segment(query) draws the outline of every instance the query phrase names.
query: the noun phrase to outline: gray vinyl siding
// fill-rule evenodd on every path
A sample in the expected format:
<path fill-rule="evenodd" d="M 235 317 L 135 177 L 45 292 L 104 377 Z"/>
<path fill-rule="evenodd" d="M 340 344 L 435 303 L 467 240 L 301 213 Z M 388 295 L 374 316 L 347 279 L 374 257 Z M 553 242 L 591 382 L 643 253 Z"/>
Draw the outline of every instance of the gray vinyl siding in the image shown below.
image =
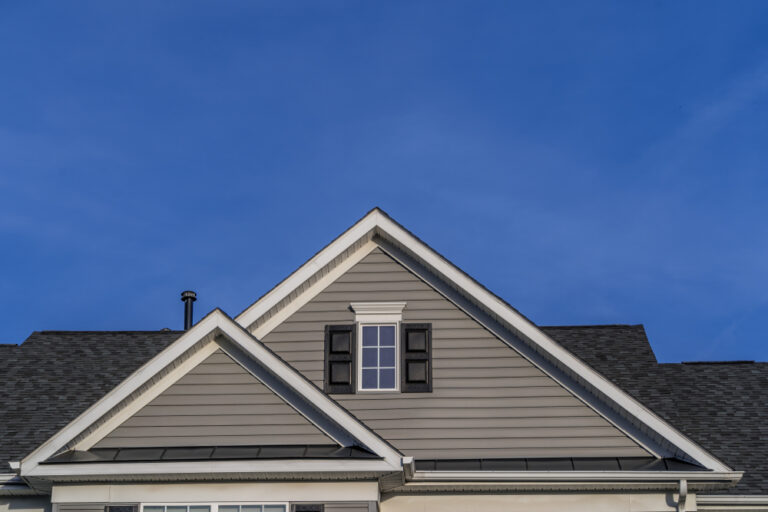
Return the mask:
<path fill-rule="evenodd" d="M 95 447 L 146 447 L 195 446 L 335 444 L 332 440 L 220 349 L 213 354 L 100 441 Z"/>
<path fill-rule="evenodd" d="M 324 346 L 324 325 L 329 324 L 346 324 L 355 322 L 349 304 L 358 301 L 407 301 L 402 321 L 433 324 L 433 393 L 389 393 L 333 395 L 338 402 L 406 455 L 423 458 L 457 457 L 644 456 L 648 453 L 611 424 L 383 251 L 376 249 L 266 336 L 262 341 L 322 389 L 323 384 Z"/>

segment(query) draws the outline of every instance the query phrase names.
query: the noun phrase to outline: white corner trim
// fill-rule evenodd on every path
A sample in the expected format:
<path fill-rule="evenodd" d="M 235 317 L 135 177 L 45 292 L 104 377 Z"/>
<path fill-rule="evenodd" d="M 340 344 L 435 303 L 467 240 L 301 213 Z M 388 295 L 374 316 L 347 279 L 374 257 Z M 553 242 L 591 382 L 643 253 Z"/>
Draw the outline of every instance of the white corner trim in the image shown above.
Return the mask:
<path fill-rule="evenodd" d="M 368 241 L 352 254 L 345 259 L 325 275 L 314 283 L 272 316 L 256 329 L 252 330 L 252 334 L 258 339 L 262 339 L 302 307 L 311 301 L 329 285 L 335 281 L 379 246 L 375 242 Z M 265 314 L 272 306 L 267 309 L 267 304 L 260 301 L 258 311 L 264 310 Z M 248 323 L 238 322 L 251 331 Z M 313 269 L 308 279 L 317 270 Z M 258 319 L 261 315 L 260 313 L 254 320 Z M 273 305 L 278 303 L 281 299 L 276 301 Z M 272 296 L 273 300 L 277 296 Z"/>
<path fill-rule="evenodd" d="M 264 312 L 294 291 L 300 284 L 366 234 L 373 230 L 397 242 L 414 254 L 440 275 L 496 316 L 513 327 L 521 336 L 528 340 L 544 354 L 556 361 L 602 393 L 611 401 L 626 411 L 632 417 L 707 468 L 719 472 L 729 472 L 730 468 L 680 432 L 632 397 L 562 347 L 527 319 L 441 256 L 378 209 L 374 209 L 306 263 L 287 279 L 237 317 L 236 321 L 246 327 L 253 324 Z"/>
<path fill-rule="evenodd" d="M 58 452 L 100 418 L 119 404 L 202 339 L 214 333 L 222 333 L 265 366 L 297 392 L 305 397 L 354 437 L 385 460 L 391 469 L 399 470 L 401 454 L 353 417 L 345 410 L 268 349 L 229 317 L 216 308 L 174 342 L 117 386 L 106 395 L 22 460 L 20 469 L 23 476 L 32 474 L 40 463 Z"/>

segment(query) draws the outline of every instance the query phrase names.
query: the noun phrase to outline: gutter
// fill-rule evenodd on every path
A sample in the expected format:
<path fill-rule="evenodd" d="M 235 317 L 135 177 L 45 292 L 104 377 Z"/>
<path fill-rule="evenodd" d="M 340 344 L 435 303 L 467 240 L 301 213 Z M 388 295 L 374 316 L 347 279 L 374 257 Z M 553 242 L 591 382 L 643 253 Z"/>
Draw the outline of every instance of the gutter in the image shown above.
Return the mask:
<path fill-rule="evenodd" d="M 768 511 L 768 495 L 697 495 L 696 499 L 698 511 L 722 511 L 722 510 L 751 512 L 755 511 Z"/>
<path fill-rule="evenodd" d="M 626 481 L 668 481 L 673 482 L 677 485 L 681 480 L 696 481 L 723 481 L 737 483 L 743 475 L 741 471 L 723 472 L 702 471 L 688 472 L 679 472 L 667 471 L 663 472 L 637 471 L 528 471 L 523 472 L 515 471 L 415 471 L 411 480 L 416 482 L 421 481 L 462 481 L 466 482 L 483 481 L 507 482 L 512 481 L 582 481 L 596 480 L 621 482 Z"/>
<path fill-rule="evenodd" d="M 715 491 L 730 488 L 742 478 L 744 472 L 725 472 L 697 471 L 693 472 L 593 471 L 528 471 L 524 472 L 510 471 L 415 471 L 396 492 L 436 492 L 450 490 L 495 492 L 504 491 L 585 491 L 603 490 L 607 491 L 628 490 L 648 491 L 657 490 L 676 492 L 679 496 L 680 512 L 684 511 L 688 501 L 688 493 L 702 490 Z"/>

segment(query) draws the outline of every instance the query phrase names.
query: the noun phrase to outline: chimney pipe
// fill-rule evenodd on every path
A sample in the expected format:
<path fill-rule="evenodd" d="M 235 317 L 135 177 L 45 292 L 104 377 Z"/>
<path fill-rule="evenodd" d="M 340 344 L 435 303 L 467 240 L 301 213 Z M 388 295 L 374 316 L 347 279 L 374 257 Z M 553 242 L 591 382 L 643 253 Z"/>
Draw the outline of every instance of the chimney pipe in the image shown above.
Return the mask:
<path fill-rule="evenodd" d="M 187 290 L 181 293 L 181 300 L 185 303 L 184 320 L 184 330 L 188 330 L 193 324 L 193 302 L 196 301 L 196 292 Z"/>

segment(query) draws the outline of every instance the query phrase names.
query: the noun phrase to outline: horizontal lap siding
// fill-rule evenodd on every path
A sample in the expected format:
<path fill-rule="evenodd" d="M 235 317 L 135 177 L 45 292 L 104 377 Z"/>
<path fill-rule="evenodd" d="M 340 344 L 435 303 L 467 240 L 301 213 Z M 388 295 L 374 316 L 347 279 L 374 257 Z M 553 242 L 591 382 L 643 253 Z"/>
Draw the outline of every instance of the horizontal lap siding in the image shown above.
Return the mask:
<path fill-rule="evenodd" d="M 333 442 L 289 405 L 222 351 L 218 351 L 192 370 L 98 443 L 98 447 L 204 446 L 299 444 L 327 444 Z"/>
<path fill-rule="evenodd" d="M 648 454 L 634 442 L 421 280 L 378 248 L 262 339 L 266 344 L 318 386 L 323 388 L 323 333 L 325 324 L 347 324 L 355 322 L 349 306 L 352 301 L 407 301 L 403 316 L 404 322 L 431 323 L 433 327 L 433 392 L 422 394 L 379 394 L 333 395 L 337 401 L 405 454 L 421 458 L 455 457 L 618 456 L 640 456 Z"/>

